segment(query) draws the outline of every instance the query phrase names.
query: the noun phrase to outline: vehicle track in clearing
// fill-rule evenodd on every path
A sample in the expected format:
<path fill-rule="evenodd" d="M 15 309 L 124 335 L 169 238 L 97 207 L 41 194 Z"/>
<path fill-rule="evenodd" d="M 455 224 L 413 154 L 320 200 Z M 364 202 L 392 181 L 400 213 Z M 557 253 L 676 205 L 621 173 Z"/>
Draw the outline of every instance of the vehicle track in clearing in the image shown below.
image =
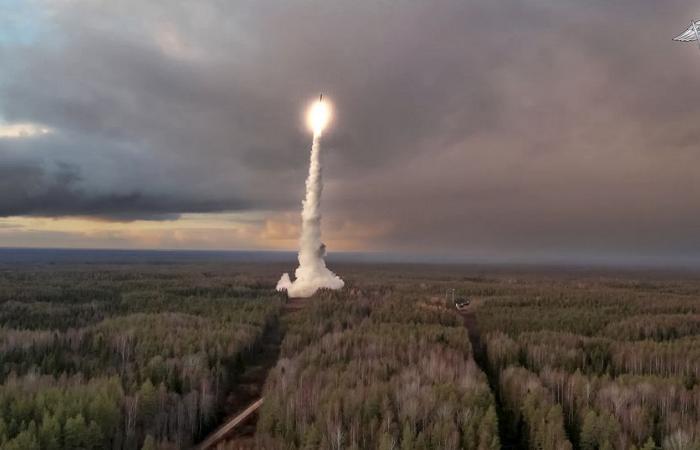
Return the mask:
<path fill-rule="evenodd" d="M 507 419 L 504 412 L 500 397 L 499 386 L 496 376 L 489 371 L 485 346 L 482 342 L 481 336 L 475 312 L 477 305 L 473 304 L 459 311 L 464 325 L 467 329 L 473 353 L 474 360 L 481 370 L 486 374 L 490 388 L 494 396 L 498 418 L 499 434 L 502 449 L 515 449 L 519 450 L 523 448 L 518 437 L 509 432 L 507 425 Z"/>
<path fill-rule="evenodd" d="M 193 448 L 200 449 L 222 448 L 229 449 L 254 449 L 254 438 L 258 417 L 257 406 L 252 412 L 247 410 L 253 405 L 261 403 L 264 385 L 270 370 L 277 364 L 284 335 L 284 330 L 281 323 L 283 316 L 303 309 L 308 299 L 288 299 L 282 304 L 278 320 L 266 331 L 260 350 L 246 366 L 232 392 L 228 394 L 228 410 L 232 411 L 213 432 L 209 434 Z"/>

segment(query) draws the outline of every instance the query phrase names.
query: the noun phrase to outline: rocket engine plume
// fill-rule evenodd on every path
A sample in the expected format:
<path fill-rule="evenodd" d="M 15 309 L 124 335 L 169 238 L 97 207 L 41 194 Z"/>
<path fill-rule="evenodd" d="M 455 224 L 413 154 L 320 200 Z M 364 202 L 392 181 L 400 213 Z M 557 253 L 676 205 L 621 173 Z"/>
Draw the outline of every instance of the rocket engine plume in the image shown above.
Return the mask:
<path fill-rule="evenodd" d="M 321 138 L 323 130 L 330 119 L 330 110 L 326 102 L 321 97 L 312 106 L 308 115 L 309 125 L 313 131 L 313 139 L 308 177 L 306 181 L 306 196 L 302 203 L 302 226 L 298 259 L 299 265 L 295 272 L 295 280 L 292 282 L 288 274 L 284 273 L 277 284 L 276 289 L 282 291 L 286 290 L 289 297 L 295 298 L 312 296 L 320 288 L 339 289 L 344 286 L 344 281 L 327 268 L 324 260 L 325 252 L 325 246 L 321 240 L 321 219 L 320 204 L 322 189 Z"/>

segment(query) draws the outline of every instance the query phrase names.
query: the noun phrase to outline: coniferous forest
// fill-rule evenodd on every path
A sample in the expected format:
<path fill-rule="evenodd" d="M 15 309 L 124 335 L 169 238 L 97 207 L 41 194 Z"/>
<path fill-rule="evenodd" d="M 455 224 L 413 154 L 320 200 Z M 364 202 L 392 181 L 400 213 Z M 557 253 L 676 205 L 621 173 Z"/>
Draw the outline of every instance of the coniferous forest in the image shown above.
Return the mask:
<path fill-rule="evenodd" d="M 340 266 L 348 287 L 338 292 L 322 292 L 308 300 L 288 302 L 272 289 L 282 267 L 258 264 L 164 264 L 26 265 L 0 269 L 0 449 L 136 449 L 190 449 L 241 407 L 240 379 L 275 335 L 282 338 L 260 384 L 264 402 L 245 433 L 220 444 L 218 448 L 297 449 L 621 449 L 700 449 L 700 282 L 690 273 L 655 273 L 457 266 L 359 265 Z M 470 305 L 458 312 L 451 299 L 452 288 L 458 298 L 469 298 Z"/>

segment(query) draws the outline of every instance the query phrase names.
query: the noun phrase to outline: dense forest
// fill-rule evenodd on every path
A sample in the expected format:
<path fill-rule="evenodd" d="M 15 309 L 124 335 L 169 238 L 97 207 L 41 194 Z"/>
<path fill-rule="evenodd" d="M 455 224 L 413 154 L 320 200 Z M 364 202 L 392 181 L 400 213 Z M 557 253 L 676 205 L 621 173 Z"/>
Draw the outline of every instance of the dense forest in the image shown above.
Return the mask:
<path fill-rule="evenodd" d="M 277 321 L 280 302 L 267 286 L 263 288 L 257 280 L 235 271 L 215 270 L 207 266 L 147 266 L 91 267 L 52 267 L 0 271 L 0 450 L 63 449 L 185 449 L 218 423 L 226 398 L 249 354 L 254 352 L 266 330 Z"/>
<path fill-rule="evenodd" d="M 700 442 L 700 284 L 691 281 L 651 280 L 638 281 L 599 278 L 583 280 L 513 280 L 493 286 L 494 290 L 482 298 L 476 312 L 488 356 L 488 372 L 497 380 L 500 400 L 504 406 L 509 431 L 519 438 L 524 447 L 534 449 L 578 448 L 583 449 L 699 449 Z"/>
<path fill-rule="evenodd" d="M 0 450 L 66 449 L 165 450 L 190 448 L 248 400 L 235 398 L 241 375 L 274 331 L 280 356 L 269 361 L 263 405 L 244 439 L 258 450 L 344 449 L 539 449 L 700 450 L 700 282 L 688 275 L 520 270 L 450 266 L 348 265 L 341 268 L 348 287 L 338 292 L 322 292 L 309 300 L 287 302 L 271 289 L 282 268 L 259 264 L 194 264 L 55 265 L 0 268 Z M 472 300 L 465 310 L 457 311 L 449 293 Z M 237 448 L 233 438 L 225 448 Z"/>
<path fill-rule="evenodd" d="M 303 310 L 289 318 L 281 358 L 267 381 L 264 405 L 258 422 L 257 449 L 427 449 L 468 449 L 495 450 L 500 448 L 495 402 L 485 375 L 474 362 L 467 332 L 458 313 L 446 304 L 442 296 L 433 296 L 426 290 L 403 279 L 400 284 L 324 293 L 308 303 Z"/>

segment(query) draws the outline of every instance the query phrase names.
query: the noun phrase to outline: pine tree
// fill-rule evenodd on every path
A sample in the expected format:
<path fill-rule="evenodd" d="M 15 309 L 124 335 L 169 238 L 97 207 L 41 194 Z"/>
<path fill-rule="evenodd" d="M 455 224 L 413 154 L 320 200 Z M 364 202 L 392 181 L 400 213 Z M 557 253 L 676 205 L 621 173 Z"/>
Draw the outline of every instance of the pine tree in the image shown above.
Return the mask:
<path fill-rule="evenodd" d="M 427 450 L 429 447 L 425 434 L 422 432 L 420 432 L 417 437 L 415 443 L 415 449 L 418 450 Z"/>
<path fill-rule="evenodd" d="M 79 415 L 69 418 L 66 422 L 64 432 L 64 447 L 66 448 L 78 450 L 83 450 L 87 448 L 88 434 L 88 429 L 82 414 L 77 414 Z"/>
<path fill-rule="evenodd" d="M 154 417 L 157 411 L 157 392 L 150 380 L 146 380 L 141 386 L 138 393 L 139 403 L 139 415 L 143 424 L 147 426 L 151 425 Z"/>
<path fill-rule="evenodd" d="M 151 434 L 147 435 L 144 441 L 144 443 L 141 449 L 142 450 L 156 450 L 156 444 L 155 440 Z"/>
<path fill-rule="evenodd" d="M 0 445 L 4 444 L 7 441 L 8 437 L 8 433 L 7 426 L 5 422 L 1 416 L 0 419 Z"/>
<path fill-rule="evenodd" d="M 88 407 L 88 416 L 96 421 L 105 435 L 109 437 L 113 436 L 116 434 L 121 418 L 121 413 L 118 404 L 107 396 L 103 394 L 93 398 Z"/>
<path fill-rule="evenodd" d="M 313 422 L 306 431 L 304 436 L 304 440 L 302 448 L 304 450 L 314 450 L 320 448 L 320 434 L 318 429 Z"/>
<path fill-rule="evenodd" d="M 649 437 L 641 449 L 642 450 L 656 450 L 657 447 L 652 437 Z"/>
<path fill-rule="evenodd" d="M 598 422 L 598 417 L 594 410 L 589 410 L 585 415 L 580 434 L 580 448 L 583 450 L 595 450 L 598 446 L 598 438 L 597 434 Z"/>
<path fill-rule="evenodd" d="M 104 446 L 104 436 L 100 427 L 93 419 L 89 425 L 87 430 L 86 439 L 86 448 L 93 450 L 101 450 Z"/>
<path fill-rule="evenodd" d="M 414 441 L 415 443 L 415 435 L 413 429 L 408 421 L 405 421 L 402 432 L 401 441 L 401 450 L 413 450 L 415 446 Z"/>
<path fill-rule="evenodd" d="M 494 406 L 490 406 L 479 425 L 479 436 L 478 440 L 479 442 L 478 450 L 495 450 L 500 448 L 500 442 L 498 434 L 498 421 Z"/>
<path fill-rule="evenodd" d="M 60 424 L 57 418 L 51 415 L 47 412 L 45 412 L 38 433 L 39 441 L 43 450 L 58 450 L 62 447 L 60 445 L 61 429 Z"/>
<path fill-rule="evenodd" d="M 379 445 L 378 450 L 394 450 L 396 447 L 396 443 L 394 438 L 391 434 L 386 432 L 382 432 L 380 436 Z"/>
<path fill-rule="evenodd" d="M 556 450 L 560 448 L 568 442 L 564 428 L 563 413 L 561 405 L 557 404 L 549 409 L 546 418 L 546 432 L 545 443 L 546 441 L 545 449 L 550 450 Z"/>

